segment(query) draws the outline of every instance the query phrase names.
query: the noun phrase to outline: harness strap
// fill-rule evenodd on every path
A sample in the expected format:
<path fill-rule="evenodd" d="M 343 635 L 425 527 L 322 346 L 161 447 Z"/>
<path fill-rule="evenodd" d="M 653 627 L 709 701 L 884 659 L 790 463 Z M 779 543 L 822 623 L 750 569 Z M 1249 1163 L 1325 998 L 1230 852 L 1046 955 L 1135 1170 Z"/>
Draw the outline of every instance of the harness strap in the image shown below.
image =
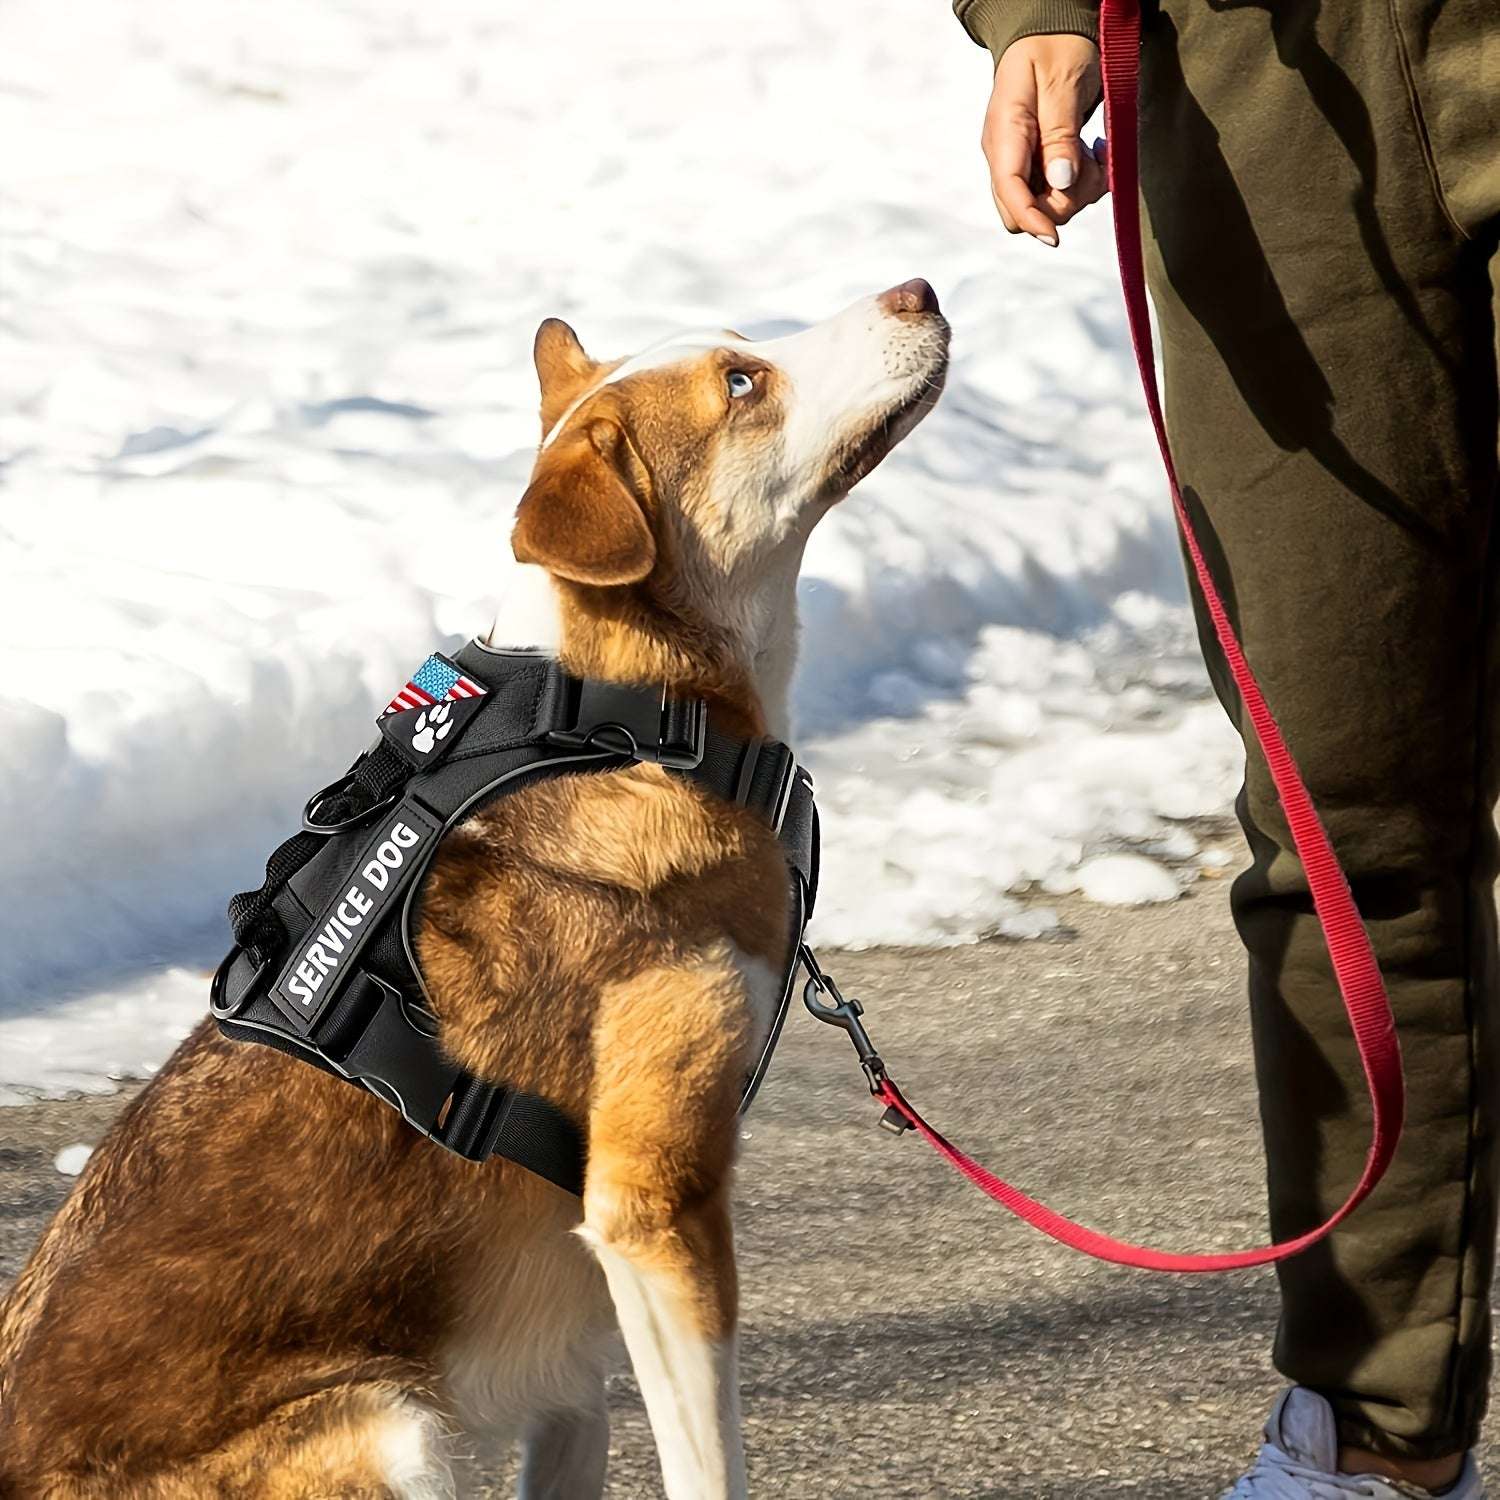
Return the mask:
<path fill-rule="evenodd" d="M 1100 24 L 1102 69 L 1109 144 L 1108 166 L 1118 258 L 1131 338 L 1174 507 L 1195 580 L 1277 790 L 1306 877 L 1365 1074 L 1372 1110 L 1371 1140 L 1362 1172 L 1345 1201 L 1320 1226 L 1268 1247 L 1221 1254 L 1175 1254 L 1121 1241 L 1067 1219 L 988 1171 L 927 1124 L 888 1076 L 872 1076 L 873 1092 L 899 1120 L 916 1129 L 957 1171 L 1024 1221 L 1067 1246 L 1099 1259 L 1148 1270 L 1205 1273 L 1256 1266 L 1287 1259 L 1323 1239 L 1367 1198 L 1389 1166 L 1399 1141 L 1404 1112 L 1403 1074 L 1395 1024 L 1380 971 L 1349 886 L 1288 747 L 1239 642 L 1184 503 L 1170 450 L 1156 377 L 1141 246 L 1137 126 L 1140 32 L 1139 0 L 1102 0 Z"/>

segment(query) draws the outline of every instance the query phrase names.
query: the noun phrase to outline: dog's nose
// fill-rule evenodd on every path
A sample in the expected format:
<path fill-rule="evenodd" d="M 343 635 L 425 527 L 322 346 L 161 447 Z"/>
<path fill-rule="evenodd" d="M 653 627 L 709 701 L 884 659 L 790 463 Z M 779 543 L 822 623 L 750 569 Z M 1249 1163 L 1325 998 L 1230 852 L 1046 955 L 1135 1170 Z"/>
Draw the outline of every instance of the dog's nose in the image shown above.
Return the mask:
<path fill-rule="evenodd" d="M 938 313 L 940 309 L 937 296 L 930 284 L 924 278 L 914 278 L 883 292 L 876 298 L 877 304 L 883 311 L 894 314 L 907 314 Z"/>

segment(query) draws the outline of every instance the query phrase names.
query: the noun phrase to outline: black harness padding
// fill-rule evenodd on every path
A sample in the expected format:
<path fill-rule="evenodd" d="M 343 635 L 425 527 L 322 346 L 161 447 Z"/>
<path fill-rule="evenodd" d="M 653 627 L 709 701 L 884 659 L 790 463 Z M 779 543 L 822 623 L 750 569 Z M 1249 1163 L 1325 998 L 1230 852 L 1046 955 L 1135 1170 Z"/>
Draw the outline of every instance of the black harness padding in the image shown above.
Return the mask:
<path fill-rule="evenodd" d="M 639 762 L 655 762 L 718 797 L 761 815 L 776 833 L 787 862 L 792 922 L 781 994 L 766 1044 L 746 1080 L 741 1108 L 747 1108 L 765 1074 L 786 1013 L 803 933 L 817 892 L 818 831 L 811 779 L 778 740 L 731 738 L 714 729 L 703 701 L 671 699 L 664 692 L 573 678 L 541 652 L 495 649 L 475 641 L 459 651 L 450 664 L 485 692 L 384 715 L 379 738 L 338 781 L 312 796 L 304 810 L 303 829 L 273 851 L 260 889 L 235 896 L 228 907 L 235 943 L 214 977 L 210 1009 L 226 1037 L 267 1044 L 370 1091 L 391 1105 L 420 1133 L 473 1162 L 502 1155 L 575 1194 L 582 1191 L 587 1148 L 577 1123 L 544 1099 L 469 1075 L 443 1053 L 412 943 L 412 920 L 422 876 L 446 833 L 491 800 L 543 776 L 604 772 Z"/>

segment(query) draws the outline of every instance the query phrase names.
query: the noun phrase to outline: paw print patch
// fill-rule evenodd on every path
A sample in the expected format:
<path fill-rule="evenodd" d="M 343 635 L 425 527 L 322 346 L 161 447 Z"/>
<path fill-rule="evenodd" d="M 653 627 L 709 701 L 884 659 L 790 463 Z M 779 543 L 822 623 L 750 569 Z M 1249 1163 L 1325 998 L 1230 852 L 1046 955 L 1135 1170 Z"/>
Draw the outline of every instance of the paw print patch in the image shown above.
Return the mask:
<path fill-rule="evenodd" d="M 424 756 L 429 755 L 437 742 L 445 738 L 453 727 L 450 721 L 451 710 L 448 703 L 442 702 L 434 705 L 420 714 L 416 721 L 411 741 L 413 751 Z"/>
<path fill-rule="evenodd" d="M 488 700 L 486 695 L 463 699 L 444 700 L 384 715 L 378 721 L 380 731 L 387 744 L 414 770 L 425 770 L 441 762 L 454 745 L 460 742 L 470 721 Z"/>

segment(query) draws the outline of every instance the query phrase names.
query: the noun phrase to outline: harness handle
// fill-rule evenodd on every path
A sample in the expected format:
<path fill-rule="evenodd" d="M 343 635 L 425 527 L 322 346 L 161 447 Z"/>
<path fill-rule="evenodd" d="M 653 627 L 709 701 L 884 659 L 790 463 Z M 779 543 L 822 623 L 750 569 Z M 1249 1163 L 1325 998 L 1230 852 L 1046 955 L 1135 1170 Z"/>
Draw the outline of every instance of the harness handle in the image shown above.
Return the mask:
<path fill-rule="evenodd" d="M 1341 1206 L 1321 1225 L 1296 1237 L 1264 1247 L 1228 1253 L 1190 1254 L 1166 1252 L 1119 1240 L 1070 1220 L 988 1171 L 927 1124 L 888 1075 L 872 1081 L 874 1095 L 982 1191 L 1030 1225 L 1072 1249 L 1101 1260 L 1147 1270 L 1182 1273 L 1220 1272 L 1282 1261 L 1321 1241 L 1368 1197 L 1391 1163 L 1401 1132 L 1405 1106 L 1402 1066 L 1394 1019 L 1379 968 L 1345 876 L 1288 747 L 1238 640 L 1184 504 L 1168 441 L 1156 376 L 1141 246 L 1137 126 L 1140 30 L 1139 0 L 1102 0 L 1100 29 L 1103 88 L 1108 130 L 1108 174 L 1121 279 L 1131 339 L 1175 512 L 1195 578 L 1222 651 L 1268 766 L 1306 876 L 1366 1079 L 1372 1110 L 1371 1140 L 1360 1177 Z"/>

